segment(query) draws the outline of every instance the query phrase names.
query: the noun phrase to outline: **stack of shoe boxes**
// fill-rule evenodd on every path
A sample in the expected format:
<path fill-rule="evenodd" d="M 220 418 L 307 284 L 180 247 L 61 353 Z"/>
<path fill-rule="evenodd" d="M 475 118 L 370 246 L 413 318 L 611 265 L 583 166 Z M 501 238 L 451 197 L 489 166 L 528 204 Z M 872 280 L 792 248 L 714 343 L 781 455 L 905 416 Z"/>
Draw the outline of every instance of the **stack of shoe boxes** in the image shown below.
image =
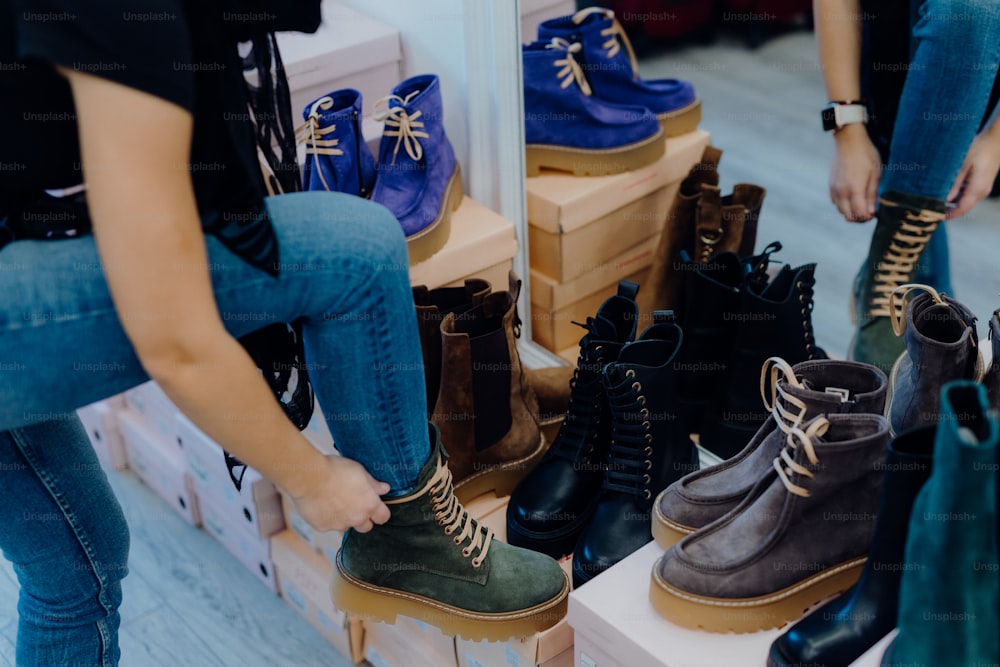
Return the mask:
<path fill-rule="evenodd" d="M 618 280 L 629 279 L 642 285 L 652 261 L 659 234 L 672 201 L 683 179 L 700 158 L 710 139 L 708 132 L 696 130 L 666 140 L 666 154 L 656 162 L 632 171 L 605 176 L 583 177 L 548 171 L 527 180 L 533 338 L 571 363 L 575 361 L 582 330 L 571 322 L 585 322 L 606 298 L 614 294 Z"/>
<path fill-rule="evenodd" d="M 571 14 L 577 10 L 577 3 L 573 0 L 521 0 L 520 4 L 521 18 L 521 42 L 526 43 L 533 41 L 537 38 L 537 27 L 539 23 L 548 19 Z"/>
<path fill-rule="evenodd" d="M 118 412 L 126 406 L 124 395 L 117 395 L 80 408 L 77 412 L 99 459 L 104 466 L 114 470 L 122 470 L 128 467 L 128 461 L 125 446 L 118 424 Z"/>
<path fill-rule="evenodd" d="M 124 393 L 127 405 L 116 411 L 116 421 L 127 453 L 128 465 L 144 482 L 188 522 L 195 526 L 201 525 L 201 514 L 199 501 L 182 449 L 177 440 L 175 423 L 177 409 L 154 383 L 148 382 Z"/>

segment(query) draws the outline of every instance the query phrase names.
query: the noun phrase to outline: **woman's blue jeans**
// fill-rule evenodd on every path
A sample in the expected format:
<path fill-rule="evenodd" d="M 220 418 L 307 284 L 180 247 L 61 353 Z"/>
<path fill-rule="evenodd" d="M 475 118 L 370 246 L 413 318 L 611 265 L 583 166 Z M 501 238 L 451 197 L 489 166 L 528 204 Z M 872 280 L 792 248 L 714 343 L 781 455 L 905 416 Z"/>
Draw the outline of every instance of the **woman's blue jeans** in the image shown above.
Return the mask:
<path fill-rule="evenodd" d="M 126 337 L 113 308 L 93 240 L 87 237 L 60 241 L 17 241 L 0 250 L 0 427 L 0 549 L 13 564 L 21 585 L 17 650 L 18 666 L 116 666 L 121 580 L 127 572 L 128 530 L 122 513 L 73 410 L 148 380 Z M 360 461 L 376 479 L 388 482 L 396 495 L 410 490 L 430 454 L 422 360 L 410 284 L 405 239 L 397 220 L 382 206 L 340 193 L 310 192 L 273 197 L 266 202 L 280 244 L 280 275 L 275 278 L 246 264 L 211 237 L 206 238 L 214 294 L 227 329 L 237 337 L 268 324 L 302 319 L 308 366 L 326 422 L 342 455 Z"/>
<path fill-rule="evenodd" d="M 945 200 L 959 172 L 984 115 L 1000 59 L 1000 5 L 993 0 L 913 0 L 912 57 L 900 102 L 887 163 L 880 184 L 880 193 L 888 190 Z M 916 279 L 952 294 L 946 228 L 942 224 L 932 237 L 921 259 Z"/>

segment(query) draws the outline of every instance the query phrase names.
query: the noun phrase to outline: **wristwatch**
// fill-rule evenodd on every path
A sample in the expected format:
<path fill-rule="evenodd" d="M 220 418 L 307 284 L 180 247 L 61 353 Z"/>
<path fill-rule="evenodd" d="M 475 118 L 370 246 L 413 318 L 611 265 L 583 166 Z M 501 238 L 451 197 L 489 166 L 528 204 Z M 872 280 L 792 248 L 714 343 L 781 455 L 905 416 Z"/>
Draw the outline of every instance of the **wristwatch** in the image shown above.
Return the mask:
<path fill-rule="evenodd" d="M 838 130 L 849 124 L 856 123 L 867 123 L 869 119 L 867 109 L 863 101 L 831 101 L 821 109 L 821 118 L 824 131 Z"/>

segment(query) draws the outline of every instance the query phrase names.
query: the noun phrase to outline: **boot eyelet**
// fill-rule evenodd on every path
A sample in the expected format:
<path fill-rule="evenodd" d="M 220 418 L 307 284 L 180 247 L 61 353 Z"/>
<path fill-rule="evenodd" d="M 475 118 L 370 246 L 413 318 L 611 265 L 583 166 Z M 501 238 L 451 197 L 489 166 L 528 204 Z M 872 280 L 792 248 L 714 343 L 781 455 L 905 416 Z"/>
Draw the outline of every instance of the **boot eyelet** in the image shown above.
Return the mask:
<path fill-rule="evenodd" d="M 646 446 L 643 451 L 645 456 L 651 456 L 653 452 L 652 447 L 650 446 Z"/>
<path fill-rule="evenodd" d="M 628 369 L 626 372 L 626 378 L 630 378 L 630 379 L 635 377 L 635 371 L 632 369 Z"/>
<path fill-rule="evenodd" d="M 453 539 L 453 541 L 456 546 L 460 544 L 461 542 L 461 540 L 456 537 L 456 538 Z"/>
<path fill-rule="evenodd" d="M 445 535 L 450 535 L 455 532 L 455 527 L 449 526 L 444 531 Z M 456 544 L 458 543 L 456 540 Z"/>
<path fill-rule="evenodd" d="M 645 436 L 646 442 L 651 444 L 653 440 L 653 437 L 651 433 L 646 433 Z"/>
<path fill-rule="evenodd" d="M 643 491 L 643 499 L 646 500 L 650 500 L 651 498 L 651 492 L 648 488 Z"/>
<path fill-rule="evenodd" d="M 648 430 L 651 426 L 650 422 L 648 420 L 644 420 L 642 423 L 643 428 Z"/>
<path fill-rule="evenodd" d="M 472 564 L 474 568 L 478 569 L 482 564 L 482 560 L 479 560 L 478 557 L 472 560 L 471 563 Z"/>
<path fill-rule="evenodd" d="M 643 482 L 644 486 L 649 484 L 651 480 L 649 475 L 648 474 L 644 474 L 642 480 L 643 478 Z"/>
<path fill-rule="evenodd" d="M 652 461 L 648 459 L 644 461 L 645 467 L 647 471 L 651 470 L 652 466 Z M 643 476 L 648 479 L 648 475 Z"/>
<path fill-rule="evenodd" d="M 462 551 L 463 556 L 465 557 L 469 557 L 471 554 L 471 550 L 466 548 L 465 547 Z"/>
<path fill-rule="evenodd" d="M 640 410 L 640 415 L 644 417 L 644 419 L 648 419 L 650 414 L 648 409 L 644 407 Z"/>
<path fill-rule="evenodd" d="M 640 383 L 636 381 L 632 383 L 632 389 L 638 392 L 640 392 L 642 388 L 641 387 Z"/>
<path fill-rule="evenodd" d="M 646 402 L 646 400 L 645 396 L 639 396 L 639 401 L 642 406 L 645 406 Z"/>

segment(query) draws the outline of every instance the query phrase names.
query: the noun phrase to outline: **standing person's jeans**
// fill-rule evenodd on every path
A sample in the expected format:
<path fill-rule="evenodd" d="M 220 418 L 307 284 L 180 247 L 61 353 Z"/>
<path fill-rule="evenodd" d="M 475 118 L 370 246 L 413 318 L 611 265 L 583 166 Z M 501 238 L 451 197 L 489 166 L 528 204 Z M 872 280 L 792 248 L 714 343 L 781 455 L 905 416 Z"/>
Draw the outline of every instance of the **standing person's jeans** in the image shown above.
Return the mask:
<path fill-rule="evenodd" d="M 73 410 L 148 380 L 115 314 L 92 237 L 71 240 L 14 242 L 0 250 L 0 485 L 0 550 L 14 565 L 21 587 L 17 649 L 18 666 L 91 665 L 104 667 L 117 664 L 120 582 L 127 572 L 128 532 L 123 515 Z M 213 288 L 226 328 L 237 337 L 269 324 L 303 318 L 307 362 L 318 400 L 340 453 L 363 464 L 375 478 L 389 483 L 395 496 L 409 492 L 430 453 L 423 371 L 404 235 L 396 219 L 382 206 L 340 193 L 312 192 L 273 197 L 266 203 L 280 243 L 281 274 L 275 279 L 241 261 L 212 237 L 206 237 Z"/>
<path fill-rule="evenodd" d="M 880 184 L 880 193 L 890 190 L 945 200 L 956 179 L 985 112 L 1000 60 L 1000 5 L 994 0 L 914 0 L 911 15 L 915 23 L 912 29 L 912 56 L 896 119 L 889 156 Z M 945 225 L 940 225 L 924 252 L 917 275 L 917 282 L 928 282 L 940 290 L 952 293 Z"/>

